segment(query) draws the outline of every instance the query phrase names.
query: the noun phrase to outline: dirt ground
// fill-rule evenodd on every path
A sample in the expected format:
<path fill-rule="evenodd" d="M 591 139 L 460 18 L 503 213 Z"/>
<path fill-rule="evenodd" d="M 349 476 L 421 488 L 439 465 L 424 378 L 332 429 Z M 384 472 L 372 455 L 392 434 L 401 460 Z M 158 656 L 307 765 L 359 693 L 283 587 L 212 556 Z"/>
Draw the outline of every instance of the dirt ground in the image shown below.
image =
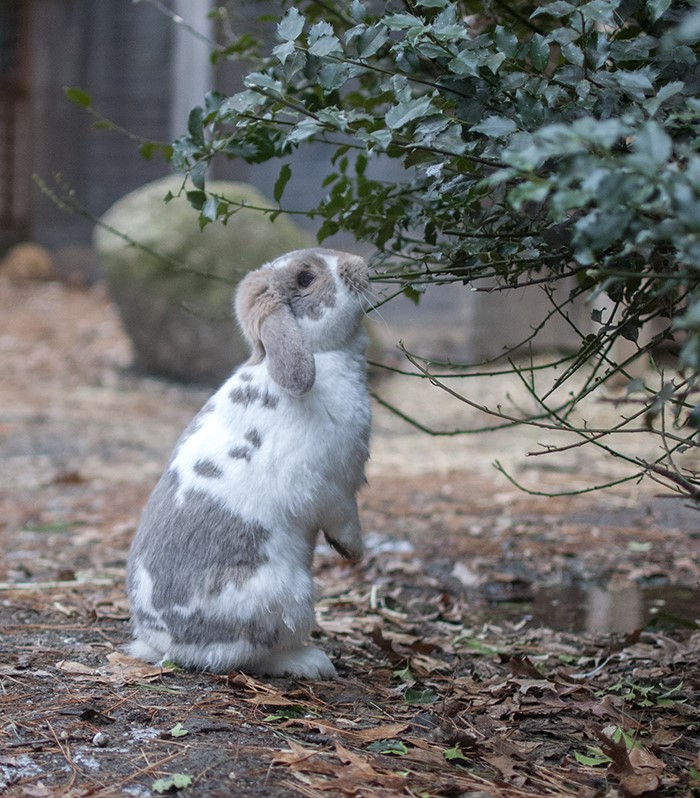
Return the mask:
<path fill-rule="evenodd" d="M 700 795 L 700 514 L 652 486 L 629 484 L 604 493 L 544 498 L 521 493 L 491 466 L 495 459 L 525 484 L 542 491 L 575 490 L 610 478 L 618 467 L 579 450 L 551 458 L 524 456 L 542 442 L 534 431 L 450 438 L 429 438 L 377 404 L 368 484 L 360 499 L 368 555 L 359 566 L 347 566 L 326 546 L 317 550 L 318 641 L 338 666 L 339 680 L 321 683 L 190 673 L 152 667 L 124 656 L 129 612 L 123 585 L 126 555 L 141 509 L 180 431 L 209 394 L 202 388 L 172 384 L 132 373 L 130 346 L 101 285 L 83 290 L 52 282 L 11 282 L 0 277 L 0 537 L 5 555 L 0 574 L 0 794 L 10 796 L 140 796 L 177 792 L 185 796 L 535 796 Z M 443 429 L 473 423 L 466 407 L 415 381 L 395 376 L 377 381 L 376 392 L 406 412 Z"/>

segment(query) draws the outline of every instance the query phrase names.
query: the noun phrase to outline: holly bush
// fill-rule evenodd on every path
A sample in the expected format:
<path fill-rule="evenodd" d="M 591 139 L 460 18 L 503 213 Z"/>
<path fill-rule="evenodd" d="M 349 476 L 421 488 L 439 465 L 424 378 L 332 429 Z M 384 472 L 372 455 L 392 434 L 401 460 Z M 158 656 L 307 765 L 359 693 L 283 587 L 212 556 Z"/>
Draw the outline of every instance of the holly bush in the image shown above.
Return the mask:
<path fill-rule="evenodd" d="M 540 4 L 519 0 L 408 0 L 332 2 L 300 0 L 282 5 L 275 23 L 276 42 L 250 68 L 241 91 L 231 96 L 211 92 L 190 116 L 187 134 L 174 143 L 173 164 L 188 174 L 187 193 L 203 224 L 226 220 L 238 207 L 207 191 L 206 172 L 215 157 L 239 158 L 251 163 L 280 159 L 271 216 L 284 209 L 285 190 L 294 168 L 290 155 L 311 142 L 324 144 L 328 153 L 321 200 L 306 212 L 317 221 L 319 242 L 343 230 L 375 246 L 374 279 L 416 299 L 428 283 L 514 291 L 537 283 L 552 300 L 552 311 L 580 333 L 580 351 L 536 367 L 551 376 L 548 388 L 533 388 L 538 411 L 513 417 L 491 407 L 496 423 L 531 423 L 575 433 L 580 444 L 598 447 L 629 462 L 628 480 L 649 475 L 695 501 L 700 500 L 700 475 L 697 469 L 700 355 L 700 71 L 700 9 L 676 0 L 561 0 Z M 614 376 L 635 404 L 613 427 L 594 431 L 580 416 L 582 401 L 605 390 Z M 673 367 L 651 379 L 632 379 L 627 370 L 634 359 L 647 358 L 664 344 L 674 353 Z M 617 450 L 612 435 L 621 431 L 660 436 L 659 456 L 645 458 Z M 419 373 L 444 387 L 446 377 L 471 375 L 475 364 L 435 364 L 409 355 Z M 593 310 L 592 331 L 576 328 L 570 308 L 581 297 L 607 297 L 606 311 Z M 247 34 L 217 51 L 218 59 L 266 50 Z M 587 376 L 555 407 L 546 398 L 583 369 Z M 377 159 L 394 159 L 401 167 L 398 180 L 386 181 L 373 169 Z M 616 357 L 616 341 L 632 342 L 632 354 Z M 505 353 L 509 368 L 527 382 L 511 351 Z M 553 297 L 557 284 L 568 286 L 565 301 Z M 639 337 L 654 319 L 653 335 Z"/>

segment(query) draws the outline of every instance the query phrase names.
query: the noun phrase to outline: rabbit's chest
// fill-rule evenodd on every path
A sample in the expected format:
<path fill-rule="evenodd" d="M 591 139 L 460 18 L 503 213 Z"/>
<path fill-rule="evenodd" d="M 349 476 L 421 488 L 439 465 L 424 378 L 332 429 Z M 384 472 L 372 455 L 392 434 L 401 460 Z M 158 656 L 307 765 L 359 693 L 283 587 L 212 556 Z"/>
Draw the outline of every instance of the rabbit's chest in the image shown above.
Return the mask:
<path fill-rule="evenodd" d="M 347 363 L 339 363 L 333 360 L 326 362 L 321 358 L 317 358 L 318 375 L 314 388 L 308 396 L 309 405 L 307 409 L 313 426 L 332 438 L 345 437 L 362 442 L 369 434 L 370 414 L 369 401 L 363 373 L 358 373 L 359 369 L 351 369 Z"/>

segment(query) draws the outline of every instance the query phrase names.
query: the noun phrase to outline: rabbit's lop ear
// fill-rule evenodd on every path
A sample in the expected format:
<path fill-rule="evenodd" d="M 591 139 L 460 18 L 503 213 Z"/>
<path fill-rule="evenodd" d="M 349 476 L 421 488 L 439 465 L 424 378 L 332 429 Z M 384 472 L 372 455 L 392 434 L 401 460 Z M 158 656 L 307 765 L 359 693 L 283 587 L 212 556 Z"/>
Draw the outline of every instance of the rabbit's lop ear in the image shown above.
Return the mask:
<path fill-rule="evenodd" d="M 315 363 L 313 355 L 306 347 L 299 327 L 289 307 L 285 304 L 280 306 L 263 320 L 260 331 L 262 344 L 266 353 L 268 370 L 272 378 L 285 390 L 294 396 L 300 397 L 308 392 L 313 386 L 315 379 Z"/>
<path fill-rule="evenodd" d="M 289 306 L 275 282 L 273 273 L 267 269 L 248 273 L 239 285 L 235 302 L 236 314 L 243 332 L 253 349 L 253 359 L 266 359 L 269 374 L 284 390 L 295 396 L 302 396 L 312 388 L 315 378 L 315 362 L 312 354 L 305 345 L 302 334 Z"/>

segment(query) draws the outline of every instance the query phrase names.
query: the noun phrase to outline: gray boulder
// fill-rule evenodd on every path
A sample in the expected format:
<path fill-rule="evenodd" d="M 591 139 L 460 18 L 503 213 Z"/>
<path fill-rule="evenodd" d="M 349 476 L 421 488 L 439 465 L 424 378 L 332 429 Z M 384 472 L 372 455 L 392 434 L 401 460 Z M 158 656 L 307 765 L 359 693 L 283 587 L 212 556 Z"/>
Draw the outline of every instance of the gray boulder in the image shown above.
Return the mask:
<path fill-rule="evenodd" d="M 312 245 L 309 236 L 281 215 L 271 222 L 268 216 L 250 208 L 240 210 L 225 224 L 213 222 L 200 231 L 197 214 L 183 194 L 167 203 L 163 200 L 169 192 L 177 194 L 182 184 L 182 176 L 171 176 L 150 183 L 123 197 L 105 213 L 96 229 L 94 238 L 111 296 L 118 308 L 125 328 L 133 343 L 137 367 L 148 373 L 187 381 L 215 384 L 226 378 L 235 366 L 247 357 L 247 348 L 232 318 L 232 297 L 238 281 L 249 271 L 287 251 Z M 271 203 L 253 188 L 245 184 L 227 181 L 210 181 L 206 187 L 211 192 L 251 206 L 270 207 Z M 111 230 L 123 234 L 141 246 L 135 246 Z"/>

